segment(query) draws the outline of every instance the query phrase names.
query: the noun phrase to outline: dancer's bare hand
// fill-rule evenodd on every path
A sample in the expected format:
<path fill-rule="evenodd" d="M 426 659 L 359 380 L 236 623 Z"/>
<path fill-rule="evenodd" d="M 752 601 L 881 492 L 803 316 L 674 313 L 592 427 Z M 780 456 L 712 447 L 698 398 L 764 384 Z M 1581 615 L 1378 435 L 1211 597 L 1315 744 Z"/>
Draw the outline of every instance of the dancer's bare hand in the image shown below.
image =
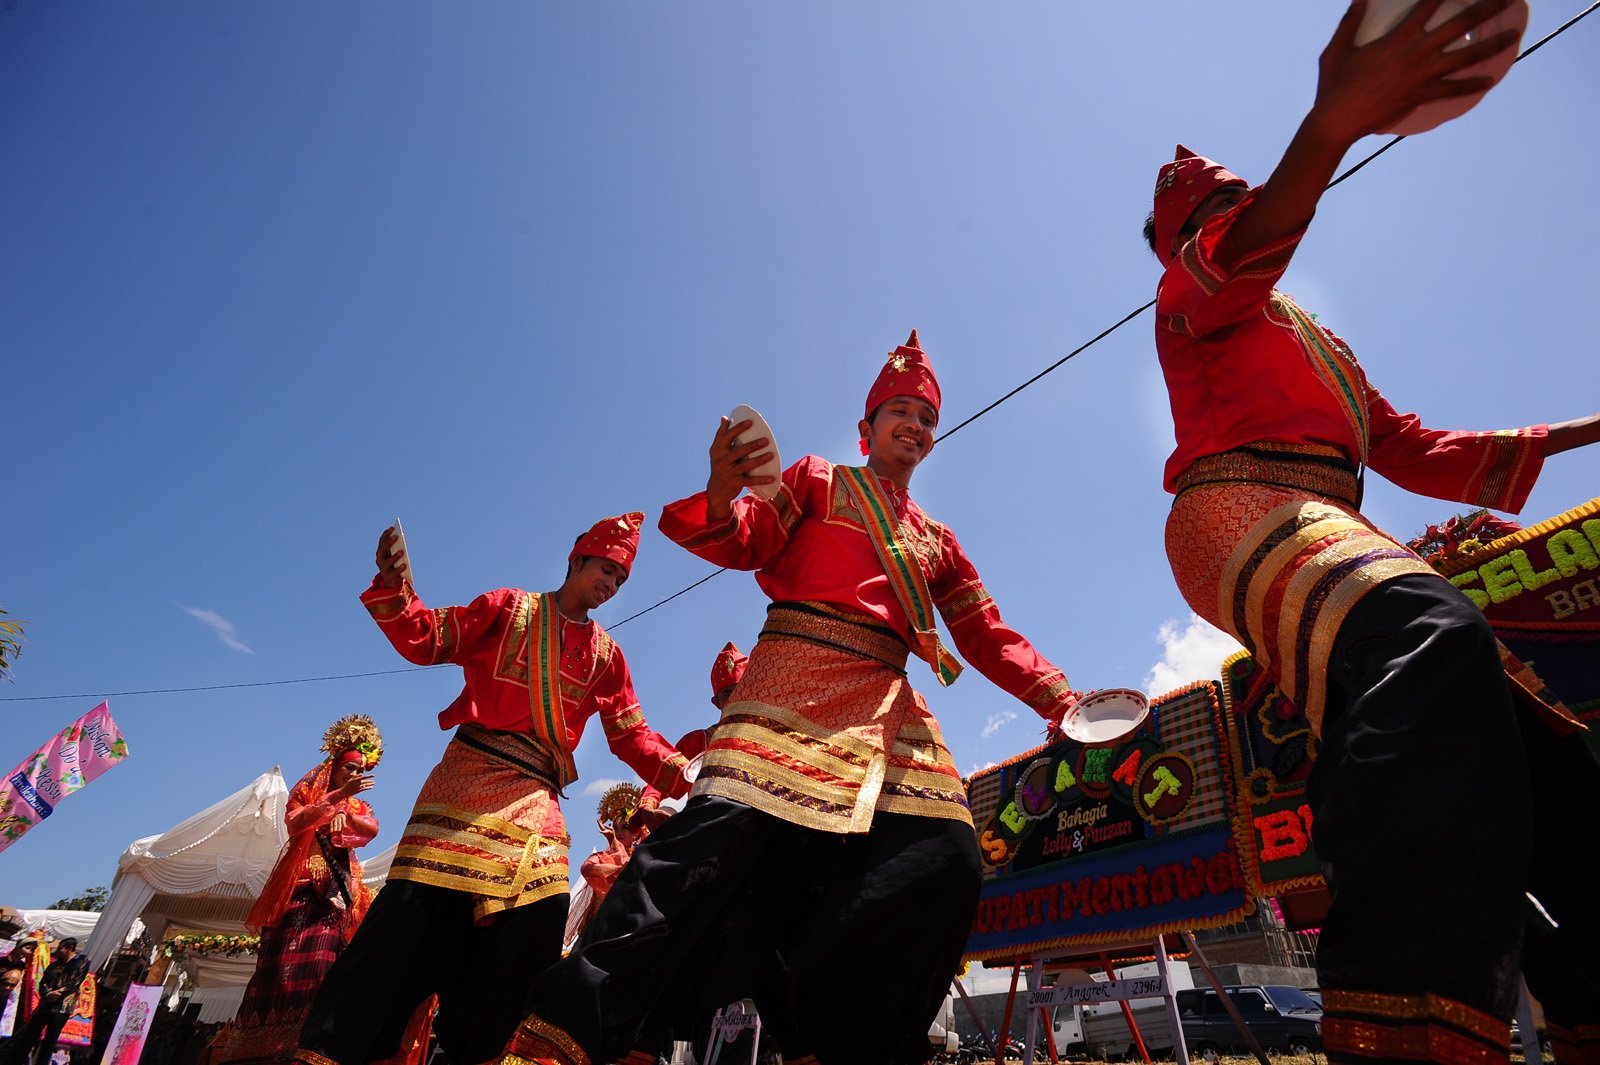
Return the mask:
<path fill-rule="evenodd" d="M 381 533 L 376 553 L 376 561 L 379 581 L 384 587 L 399 588 L 410 565 L 406 553 L 390 554 L 399 539 L 392 527 Z"/>
<path fill-rule="evenodd" d="M 629 821 L 629 827 L 636 832 L 643 830 L 649 832 L 655 831 L 672 816 L 672 811 L 666 808 L 658 807 L 642 807 L 634 811 Z"/>
<path fill-rule="evenodd" d="M 1513 0 L 1481 0 L 1432 29 L 1425 27 L 1446 0 L 1422 0 L 1387 35 L 1357 47 L 1354 39 L 1371 0 L 1354 0 L 1320 58 L 1318 88 L 1311 116 L 1330 140 L 1347 145 L 1368 134 L 1383 131 L 1422 104 L 1441 99 L 1483 92 L 1493 84 L 1492 79 L 1480 76 L 1460 78 L 1452 76 L 1515 45 L 1519 35 L 1511 30 L 1447 51 L 1447 46 L 1509 7 Z"/>
<path fill-rule="evenodd" d="M 332 793 L 339 799 L 346 799 L 369 790 L 374 786 L 373 778 L 365 774 L 359 773 L 354 773 Z"/>
<path fill-rule="evenodd" d="M 726 519 L 731 512 L 731 503 L 745 487 L 774 483 L 775 478 L 768 476 L 754 476 L 751 471 L 772 458 L 769 438 L 759 437 L 734 445 L 734 439 L 751 428 L 752 422 L 747 420 L 734 424 L 724 415 L 710 448 L 710 474 L 706 488 L 708 521 L 717 522 Z"/>

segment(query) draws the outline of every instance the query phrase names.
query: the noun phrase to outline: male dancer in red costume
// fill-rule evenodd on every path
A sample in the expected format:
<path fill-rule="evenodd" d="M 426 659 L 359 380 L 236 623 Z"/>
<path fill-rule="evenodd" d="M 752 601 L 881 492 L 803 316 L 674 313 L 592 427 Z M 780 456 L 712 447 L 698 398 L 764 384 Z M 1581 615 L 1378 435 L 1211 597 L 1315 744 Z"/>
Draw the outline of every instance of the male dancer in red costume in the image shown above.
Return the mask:
<path fill-rule="evenodd" d="M 413 1008 L 433 993 L 440 998 L 435 1028 L 451 1060 L 466 1065 L 496 1057 L 519 1018 L 532 979 L 559 957 L 568 903 L 568 840 L 557 796 L 577 775 L 572 756 L 588 719 L 597 714 L 612 752 L 667 795 L 683 795 L 685 759 L 646 725 L 621 648 L 587 614 L 611 598 L 629 575 L 644 515 L 633 513 L 600 521 L 577 541 L 568 559 L 566 579 L 556 592 L 537 594 L 505 588 L 483 594 L 467 606 L 429 609 L 416 597 L 404 558 L 391 556 L 396 536 L 386 531 L 377 548 L 378 575 L 361 599 L 395 649 L 415 664 L 457 663 L 465 671 L 465 690 L 439 715 L 441 727 L 457 731 L 422 788 L 386 881 L 363 924 L 324 980 L 303 1029 L 298 1059 L 311 1065 L 355 1065 L 392 1056 Z"/>
<path fill-rule="evenodd" d="M 1322 1032 L 1330 1060 L 1505 1061 L 1521 956 L 1554 1032 L 1567 1031 L 1566 1060 L 1581 1060 L 1581 1026 L 1600 1020 L 1590 959 L 1600 953 L 1587 902 L 1549 843 L 1591 835 L 1592 794 L 1578 797 L 1596 770 L 1572 720 L 1508 679 L 1485 617 L 1413 552 L 1376 528 L 1359 511 L 1365 465 L 1416 492 L 1507 510 L 1520 510 L 1547 456 L 1600 439 L 1600 417 L 1494 433 L 1438 432 L 1393 409 L 1368 382 L 1346 343 L 1275 288 L 1340 161 L 1356 139 L 1388 127 L 1423 101 L 1484 89 L 1483 79 L 1451 76 L 1514 43 L 1501 36 L 1446 52 L 1446 45 L 1507 4 L 1486 0 L 1428 30 L 1440 0 L 1423 0 L 1390 35 L 1360 48 L 1353 44 L 1366 4 L 1357 0 L 1323 53 L 1316 101 L 1270 179 L 1255 190 L 1220 165 L 1182 149 L 1160 172 L 1145 236 L 1166 268 L 1157 294 L 1156 338 L 1178 440 L 1164 479 L 1174 498 L 1166 546 L 1180 588 L 1192 609 L 1241 641 L 1308 717 L 1322 744 L 1311 782 L 1315 844 L 1334 898 L 1320 937 L 1318 965 L 1326 1009 Z M 1528 901 L 1529 890 L 1562 927 L 1557 931 Z M 1530 781 L 1523 749 L 1540 771 Z M 1407 803 L 1427 817 L 1399 816 Z"/>
<path fill-rule="evenodd" d="M 772 480 L 752 473 L 766 458 L 766 439 L 733 442 L 749 425 L 724 422 L 713 439 L 707 490 L 668 506 L 659 524 L 668 536 L 714 564 L 751 570 L 773 603 L 749 664 L 711 737 L 690 802 L 641 844 L 573 953 L 539 979 L 505 1060 L 599 1064 L 637 1046 L 654 1046 L 664 1025 L 690 1023 L 726 1002 L 751 997 L 789 1060 L 889 1065 L 927 1060 L 927 1029 L 959 964 L 978 898 L 980 861 L 963 785 L 936 721 L 904 672 L 913 652 L 949 684 L 962 667 L 938 640 L 934 611 L 942 615 L 961 653 L 984 675 L 1049 721 L 1058 721 L 1077 699 L 1063 674 L 1006 624 L 950 529 L 927 516 L 908 496 L 910 477 L 933 447 L 942 396 L 915 332 L 894 351 L 871 388 L 859 426 L 868 465 L 846 468 L 809 455 L 782 473 L 782 486 L 770 502 L 741 491 Z"/>

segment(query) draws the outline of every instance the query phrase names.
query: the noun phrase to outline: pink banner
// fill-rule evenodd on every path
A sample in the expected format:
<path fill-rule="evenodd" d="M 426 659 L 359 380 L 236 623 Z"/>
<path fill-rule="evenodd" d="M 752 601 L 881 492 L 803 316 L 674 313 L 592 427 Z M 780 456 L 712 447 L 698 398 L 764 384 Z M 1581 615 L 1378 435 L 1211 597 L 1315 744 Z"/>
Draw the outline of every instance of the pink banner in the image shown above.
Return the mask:
<path fill-rule="evenodd" d="M 109 712 L 107 703 L 102 703 L 64 729 L 0 781 L 0 852 L 7 848 L 36 824 L 53 813 L 55 805 L 68 795 L 80 789 L 127 756 L 127 746 Z"/>
<path fill-rule="evenodd" d="M 129 987 L 100 1065 L 137 1065 L 163 989 L 161 984 L 150 985 L 134 983 Z"/>

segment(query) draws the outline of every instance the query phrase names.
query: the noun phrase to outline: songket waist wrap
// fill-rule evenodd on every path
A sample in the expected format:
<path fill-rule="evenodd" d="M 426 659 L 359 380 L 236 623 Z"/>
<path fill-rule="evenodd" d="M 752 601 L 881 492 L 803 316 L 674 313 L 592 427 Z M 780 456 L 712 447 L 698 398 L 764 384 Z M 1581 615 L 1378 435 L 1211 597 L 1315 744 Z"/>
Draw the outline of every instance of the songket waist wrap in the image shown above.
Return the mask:
<path fill-rule="evenodd" d="M 1384 582 L 1406 574 L 1434 574 L 1434 570 L 1415 553 L 1368 522 L 1357 509 L 1361 490 L 1356 472 L 1339 449 L 1314 445 L 1263 442 L 1197 460 L 1178 477 L 1176 497 L 1166 527 L 1166 548 L 1180 591 L 1194 612 L 1235 637 L 1269 672 L 1319 733 L 1326 706 L 1326 671 L 1333 640 L 1352 607 L 1364 594 Z"/>
<path fill-rule="evenodd" d="M 961 779 L 935 719 L 904 673 L 909 650 L 899 635 L 872 618 L 817 602 L 774 602 L 743 677 L 712 733 L 692 794 L 729 798 L 803 827 L 838 833 L 867 833 L 877 811 L 963 821 L 972 823 Z"/>
<path fill-rule="evenodd" d="M 548 751 L 524 734 L 493 730 L 471 723 L 460 726 L 422 788 L 396 852 L 389 876 L 469 893 L 474 897 L 474 918 L 482 923 L 495 914 L 568 892 L 568 850 L 570 845 L 556 791 L 556 761 Z"/>

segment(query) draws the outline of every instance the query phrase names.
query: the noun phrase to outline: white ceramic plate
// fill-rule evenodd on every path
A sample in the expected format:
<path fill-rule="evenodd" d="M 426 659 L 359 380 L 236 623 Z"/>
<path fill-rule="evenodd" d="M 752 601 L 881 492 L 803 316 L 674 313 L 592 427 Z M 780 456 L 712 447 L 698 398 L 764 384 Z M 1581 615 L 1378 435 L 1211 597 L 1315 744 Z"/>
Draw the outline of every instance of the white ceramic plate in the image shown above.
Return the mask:
<path fill-rule="evenodd" d="M 1113 742 L 1133 731 L 1148 717 L 1149 703 L 1145 695 L 1137 690 L 1122 688 L 1098 690 L 1084 697 L 1066 714 L 1061 726 L 1068 737 L 1086 744 L 1100 744 Z"/>
<path fill-rule="evenodd" d="M 1454 49 L 1513 28 L 1519 33 L 1517 42 L 1493 57 L 1460 72 L 1457 77 L 1489 76 L 1497 84 L 1512 66 L 1520 47 L 1521 34 L 1525 33 L 1529 17 L 1527 0 L 1517 0 L 1511 6 L 1449 46 Z M 1478 103 L 1485 93 L 1471 95 L 1430 102 L 1412 111 L 1384 132 L 1407 135 L 1424 132 L 1465 113 Z M 1420 0 L 1371 0 L 1355 39 L 1357 45 L 1363 45 L 1388 33 Z M 1430 28 L 1466 10 L 1472 4 L 1467 0 L 1446 0 L 1428 24 Z"/>
<path fill-rule="evenodd" d="M 396 536 L 395 543 L 391 546 L 390 557 L 403 556 L 403 561 L 399 567 L 403 572 L 404 576 L 411 581 L 414 589 L 416 584 L 411 566 L 409 553 L 400 519 L 397 517 L 391 528 Z"/>
<path fill-rule="evenodd" d="M 781 487 L 782 466 L 774 434 L 763 416 L 753 408 L 741 403 L 729 413 L 730 424 L 736 424 L 747 420 L 752 423 L 748 433 L 750 439 L 765 438 L 769 441 L 765 450 L 771 454 L 770 460 L 760 466 L 749 471 L 752 476 L 771 476 L 772 483 L 749 486 L 749 492 L 768 501 L 777 495 Z M 742 441 L 737 436 L 734 441 L 735 447 Z"/>

